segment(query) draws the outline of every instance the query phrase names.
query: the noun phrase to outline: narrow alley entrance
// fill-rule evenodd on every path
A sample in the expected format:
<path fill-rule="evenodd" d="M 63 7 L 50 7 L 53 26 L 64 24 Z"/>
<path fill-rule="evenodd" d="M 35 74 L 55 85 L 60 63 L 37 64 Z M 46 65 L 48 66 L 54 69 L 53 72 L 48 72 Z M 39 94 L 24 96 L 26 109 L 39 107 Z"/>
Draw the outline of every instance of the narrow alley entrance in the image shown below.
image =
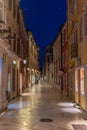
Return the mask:
<path fill-rule="evenodd" d="M 61 95 L 58 91 L 59 90 L 54 89 L 51 85 L 45 82 L 41 82 L 40 84 L 33 86 L 31 90 L 30 89 L 26 89 L 22 96 L 16 99 L 8 105 L 8 109 L 5 113 L 1 115 L 0 120 L 0 129 L 3 130 L 45 130 L 43 129 L 48 130 L 87 130 L 87 122 L 85 119 L 84 121 L 83 115 L 80 110 L 80 109 L 75 108 L 73 103 L 65 96 Z"/>

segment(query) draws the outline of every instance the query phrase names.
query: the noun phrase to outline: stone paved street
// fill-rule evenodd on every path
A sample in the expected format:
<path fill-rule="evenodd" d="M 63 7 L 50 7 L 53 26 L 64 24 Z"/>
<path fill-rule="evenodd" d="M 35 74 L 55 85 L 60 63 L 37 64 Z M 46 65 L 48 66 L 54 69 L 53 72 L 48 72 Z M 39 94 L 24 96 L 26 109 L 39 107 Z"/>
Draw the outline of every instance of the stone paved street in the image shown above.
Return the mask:
<path fill-rule="evenodd" d="M 83 130 L 79 127 L 74 126 L 77 124 L 81 125 L 82 124 L 87 125 L 87 121 L 85 119 L 84 121 L 83 115 L 80 110 L 72 106 L 74 105 L 74 104 L 62 95 L 55 89 L 50 85 L 44 82 L 43 82 L 38 85 L 33 86 L 32 90 L 28 90 L 28 89 L 23 93 L 21 97 L 18 98 L 12 102 L 8 105 L 8 110 L 0 116 L 0 130 Z M 42 122 L 47 120 L 44 119 L 52 119 L 46 121 L 52 121 L 50 122 Z M 43 119 L 45 120 L 40 120 Z M 85 130 L 87 129 L 82 129 Z"/>

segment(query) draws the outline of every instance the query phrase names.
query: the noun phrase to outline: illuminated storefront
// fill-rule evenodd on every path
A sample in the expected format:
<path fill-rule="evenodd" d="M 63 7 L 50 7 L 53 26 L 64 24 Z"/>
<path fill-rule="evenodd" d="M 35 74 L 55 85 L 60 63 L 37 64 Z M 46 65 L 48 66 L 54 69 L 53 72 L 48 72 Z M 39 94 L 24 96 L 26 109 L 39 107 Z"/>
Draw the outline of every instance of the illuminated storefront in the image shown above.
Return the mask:
<path fill-rule="evenodd" d="M 85 79 L 85 67 L 81 67 L 75 70 L 75 99 L 76 103 L 78 103 L 81 107 L 82 108 L 86 110 L 86 93 L 85 88 L 86 90 Z"/>
<path fill-rule="evenodd" d="M 81 107 L 85 109 L 86 105 L 86 102 L 85 97 L 86 99 L 85 94 L 86 96 L 85 87 L 85 70 L 86 69 L 82 68 L 80 70 L 80 97 Z"/>
<path fill-rule="evenodd" d="M 78 79 L 78 70 L 75 70 L 75 99 L 76 103 L 79 103 L 79 95 L 78 88 L 79 90 Z"/>
<path fill-rule="evenodd" d="M 85 94 L 84 89 L 84 68 L 81 68 L 80 71 L 80 83 L 81 95 L 84 95 Z"/>

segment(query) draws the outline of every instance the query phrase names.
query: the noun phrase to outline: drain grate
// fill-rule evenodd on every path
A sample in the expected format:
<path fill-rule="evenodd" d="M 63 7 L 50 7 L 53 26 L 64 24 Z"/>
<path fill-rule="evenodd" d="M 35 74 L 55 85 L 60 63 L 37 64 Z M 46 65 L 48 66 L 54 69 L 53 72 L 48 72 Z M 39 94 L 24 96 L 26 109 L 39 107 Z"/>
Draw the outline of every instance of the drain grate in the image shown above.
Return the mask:
<path fill-rule="evenodd" d="M 84 124 L 72 124 L 72 125 L 74 129 L 75 130 L 87 130 L 87 126 Z"/>
<path fill-rule="evenodd" d="M 42 122 L 53 122 L 53 120 L 48 118 L 44 118 L 39 120 Z"/>

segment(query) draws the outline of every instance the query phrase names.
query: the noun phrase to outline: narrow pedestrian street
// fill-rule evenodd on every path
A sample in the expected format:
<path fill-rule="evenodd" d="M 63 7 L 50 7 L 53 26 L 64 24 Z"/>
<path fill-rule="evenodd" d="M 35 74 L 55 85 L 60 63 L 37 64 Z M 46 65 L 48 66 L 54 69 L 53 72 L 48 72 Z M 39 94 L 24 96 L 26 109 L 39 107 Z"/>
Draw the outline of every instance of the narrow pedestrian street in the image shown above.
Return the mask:
<path fill-rule="evenodd" d="M 23 93 L 21 97 L 19 97 L 10 103 L 9 102 L 8 109 L 8 110 L 2 114 L 1 113 L 0 120 L 0 130 L 87 130 L 86 126 L 84 125 L 87 125 L 87 121 L 83 119 L 85 118 L 84 117 L 80 110 L 80 109 L 75 108 L 73 103 L 67 99 L 68 98 L 64 96 L 59 93 L 58 90 L 54 89 L 52 85 L 45 83 L 47 82 L 42 82 L 37 85 L 33 86 L 31 90 L 29 89 L 28 89 Z"/>

